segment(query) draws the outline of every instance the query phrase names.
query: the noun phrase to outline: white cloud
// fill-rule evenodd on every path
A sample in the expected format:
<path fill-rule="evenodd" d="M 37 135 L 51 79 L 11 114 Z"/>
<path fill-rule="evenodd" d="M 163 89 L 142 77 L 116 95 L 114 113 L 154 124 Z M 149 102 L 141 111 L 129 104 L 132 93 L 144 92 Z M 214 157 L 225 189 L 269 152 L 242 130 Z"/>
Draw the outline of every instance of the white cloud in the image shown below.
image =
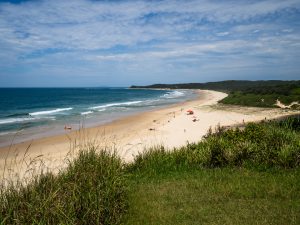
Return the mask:
<path fill-rule="evenodd" d="M 283 39 L 276 37 L 268 38 L 264 37 L 259 39 L 254 42 L 250 40 L 237 40 L 219 41 L 203 44 L 174 44 L 156 51 L 148 51 L 132 53 L 118 54 L 98 54 L 90 55 L 84 59 L 94 61 L 133 61 L 156 60 L 161 60 L 168 59 L 177 60 L 178 58 L 181 60 L 200 57 L 217 57 L 225 55 L 228 57 L 231 55 L 239 55 L 240 57 L 251 56 L 260 56 L 277 57 L 281 55 L 291 54 L 294 51 L 291 49 L 295 48 L 295 43 L 299 43 L 300 39 L 295 36 L 292 36 L 287 39 Z"/>
<path fill-rule="evenodd" d="M 282 32 L 289 33 L 293 32 L 293 29 L 283 29 Z"/>
<path fill-rule="evenodd" d="M 151 68 L 155 65 L 157 70 L 164 69 L 162 65 L 172 65 L 172 69 L 183 63 L 205 64 L 207 68 L 218 63 L 225 58 L 230 60 L 236 57 L 256 63 L 265 58 L 280 57 L 282 61 L 298 58 L 300 50 L 299 42 L 300 36 L 299 24 L 295 22 L 290 24 L 288 20 L 291 14 L 297 19 L 296 10 L 300 10 L 300 0 L 240 1 L 210 1 L 206 0 L 178 1 L 171 0 L 157 1 L 122 1 L 58 0 L 26 1 L 20 4 L 0 3 L 0 68 L 14 68 L 21 66 L 28 68 L 42 66 L 46 72 L 56 65 L 64 71 L 63 67 L 68 67 L 70 72 L 73 67 L 88 66 L 90 71 L 110 68 L 110 63 L 125 65 L 124 68 L 133 68 L 133 63 L 138 62 L 135 66 Z M 0 75 L 7 72 L 3 70 Z M 276 21 L 271 19 L 276 16 Z"/>
<path fill-rule="evenodd" d="M 220 32 L 216 34 L 216 35 L 221 37 L 226 36 L 230 34 L 229 32 Z"/>
<path fill-rule="evenodd" d="M 1 33 L 0 40 L 7 45 L 17 45 L 26 52 L 46 48 L 58 48 L 91 50 L 98 49 L 105 49 L 110 48 L 116 45 L 123 45 L 130 46 L 135 45 L 153 40 L 181 40 L 185 38 L 184 32 L 196 28 L 195 24 L 204 19 L 215 22 L 243 21 L 256 16 L 266 15 L 288 7 L 299 7 L 299 2 L 291 0 L 287 1 L 259 1 L 255 3 L 243 2 L 238 3 L 228 2 L 194 1 L 169 1 L 151 2 L 143 1 L 103 2 L 78 0 L 72 1 L 52 0 L 38 2 L 34 1 L 16 5 L 8 4 L 0 4 L 0 27 Z M 218 32 L 217 36 L 226 36 L 230 32 Z"/>

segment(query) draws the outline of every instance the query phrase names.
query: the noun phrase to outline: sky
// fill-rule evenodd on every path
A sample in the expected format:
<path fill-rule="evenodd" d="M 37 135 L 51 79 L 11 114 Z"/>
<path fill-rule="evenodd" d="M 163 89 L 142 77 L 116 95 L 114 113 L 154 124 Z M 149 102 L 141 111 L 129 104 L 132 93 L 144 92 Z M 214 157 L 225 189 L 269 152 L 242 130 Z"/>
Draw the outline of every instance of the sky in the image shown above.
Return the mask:
<path fill-rule="evenodd" d="M 183 83 L 228 80 L 300 80 L 300 0 L 272 0 L 268 1 L 238 0 L 209 0 L 180 1 L 172 0 L 148 1 L 52 0 L 12 0 L 10 1 L 0 1 L 0 87 L 86 87 L 107 86 L 124 87 L 132 85 L 144 85 L 156 83 Z"/>

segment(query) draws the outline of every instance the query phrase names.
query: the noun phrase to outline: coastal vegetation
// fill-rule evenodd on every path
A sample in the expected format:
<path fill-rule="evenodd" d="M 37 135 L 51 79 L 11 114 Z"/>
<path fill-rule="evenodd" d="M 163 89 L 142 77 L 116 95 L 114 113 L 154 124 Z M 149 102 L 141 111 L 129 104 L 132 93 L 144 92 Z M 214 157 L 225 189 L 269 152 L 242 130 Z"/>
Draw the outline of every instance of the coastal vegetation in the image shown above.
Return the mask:
<path fill-rule="evenodd" d="M 123 169 L 123 165 L 118 157 L 105 151 L 97 151 L 93 146 L 85 151 L 81 151 L 78 157 L 70 163 L 66 170 L 62 171 L 57 175 L 50 173 L 43 174 L 34 177 L 28 185 L 21 183 L 12 184 L 9 186 L 2 186 L 1 190 L 0 207 L 0 224 L 120 224 L 123 215 L 127 206 L 127 199 L 126 176 Z"/>
<path fill-rule="evenodd" d="M 231 80 L 227 81 L 214 82 L 202 83 L 174 84 L 157 84 L 146 86 L 133 86 L 130 88 L 159 88 L 182 89 L 204 89 L 220 91 L 228 93 L 227 97 L 220 101 L 221 103 L 226 104 L 249 106 L 262 107 L 278 107 L 277 100 L 281 103 L 285 105 L 289 105 L 293 103 L 293 102 L 297 104 L 290 105 L 292 109 L 300 109 L 300 81 L 279 81 L 275 80 L 265 81 L 240 81 Z"/>
<path fill-rule="evenodd" d="M 6 186 L 2 186 L 0 202 L 0 218 L 1 224 L 200 224 L 300 224 L 300 117 L 294 117 L 278 121 L 264 121 L 260 123 L 249 123 L 243 127 L 226 129 L 220 126 L 215 130 L 209 130 L 203 141 L 196 143 L 190 143 L 180 148 L 170 150 L 160 146 L 154 147 L 138 155 L 132 163 L 124 164 L 117 155 L 92 147 L 80 153 L 77 159 L 70 162 L 67 168 L 56 175 L 49 173 L 34 177 L 30 185 L 24 185 L 20 182 Z"/>

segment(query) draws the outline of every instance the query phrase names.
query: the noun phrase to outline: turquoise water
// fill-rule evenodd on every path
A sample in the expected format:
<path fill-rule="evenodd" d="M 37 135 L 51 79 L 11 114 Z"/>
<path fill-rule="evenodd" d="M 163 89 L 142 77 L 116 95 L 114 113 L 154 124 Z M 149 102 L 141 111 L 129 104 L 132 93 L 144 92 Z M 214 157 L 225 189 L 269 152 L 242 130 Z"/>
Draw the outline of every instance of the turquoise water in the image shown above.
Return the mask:
<path fill-rule="evenodd" d="M 193 91 L 187 90 L 150 90 L 138 89 L 116 88 L 0 88 L 0 146 L 4 146 L 9 144 L 13 141 L 14 143 L 39 137 L 55 134 L 63 133 L 65 124 L 73 129 L 77 129 L 84 124 L 85 127 L 89 127 L 103 124 L 124 116 L 161 107 L 194 98 L 196 95 Z"/>

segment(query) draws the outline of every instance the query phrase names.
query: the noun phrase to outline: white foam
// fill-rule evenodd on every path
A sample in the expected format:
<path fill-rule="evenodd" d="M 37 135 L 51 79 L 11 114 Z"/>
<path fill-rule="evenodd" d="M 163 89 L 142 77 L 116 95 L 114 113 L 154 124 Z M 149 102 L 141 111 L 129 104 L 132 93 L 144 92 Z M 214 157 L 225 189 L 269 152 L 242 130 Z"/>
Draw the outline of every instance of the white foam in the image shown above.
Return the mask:
<path fill-rule="evenodd" d="M 6 124 L 15 123 L 19 123 L 21 122 L 34 120 L 36 118 L 12 118 L 8 119 L 4 119 L 0 120 L 0 124 Z"/>
<path fill-rule="evenodd" d="M 88 111 L 86 112 L 82 112 L 81 115 L 87 115 L 93 113 L 92 111 Z"/>
<path fill-rule="evenodd" d="M 8 135 L 15 134 L 19 131 L 12 131 L 10 132 L 2 132 L 1 131 L 0 136 Z"/>
<path fill-rule="evenodd" d="M 185 93 L 181 91 L 175 90 L 176 91 L 172 91 L 167 93 L 162 96 L 162 97 L 167 98 L 175 98 L 185 95 Z"/>
<path fill-rule="evenodd" d="M 53 116 L 48 116 L 50 117 L 41 117 L 43 118 L 36 117 L 32 117 L 18 118 L 14 118 L 4 119 L 0 120 L 0 124 L 5 124 L 16 123 L 20 123 L 28 121 L 39 120 L 43 120 L 47 119 L 51 120 L 55 120 L 57 119 Z"/>
<path fill-rule="evenodd" d="M 30 116 L 38 116 L 43 115 L 54 114 L 59 112 L 72 110 L 74 108 L 57 108 L 59 109 L 45 111 L 41 111 L 37 112 L 29 113 Z"/>
<path fill-rule="evenodd" d="M 100 109 L 116 106 L 132 105 L 137 104 L 143 102 L 141 101 L 129 101 L 131 102 L 116 103 L 107 104 L 98 106 L 90 107 L 90 109 Z"/>

